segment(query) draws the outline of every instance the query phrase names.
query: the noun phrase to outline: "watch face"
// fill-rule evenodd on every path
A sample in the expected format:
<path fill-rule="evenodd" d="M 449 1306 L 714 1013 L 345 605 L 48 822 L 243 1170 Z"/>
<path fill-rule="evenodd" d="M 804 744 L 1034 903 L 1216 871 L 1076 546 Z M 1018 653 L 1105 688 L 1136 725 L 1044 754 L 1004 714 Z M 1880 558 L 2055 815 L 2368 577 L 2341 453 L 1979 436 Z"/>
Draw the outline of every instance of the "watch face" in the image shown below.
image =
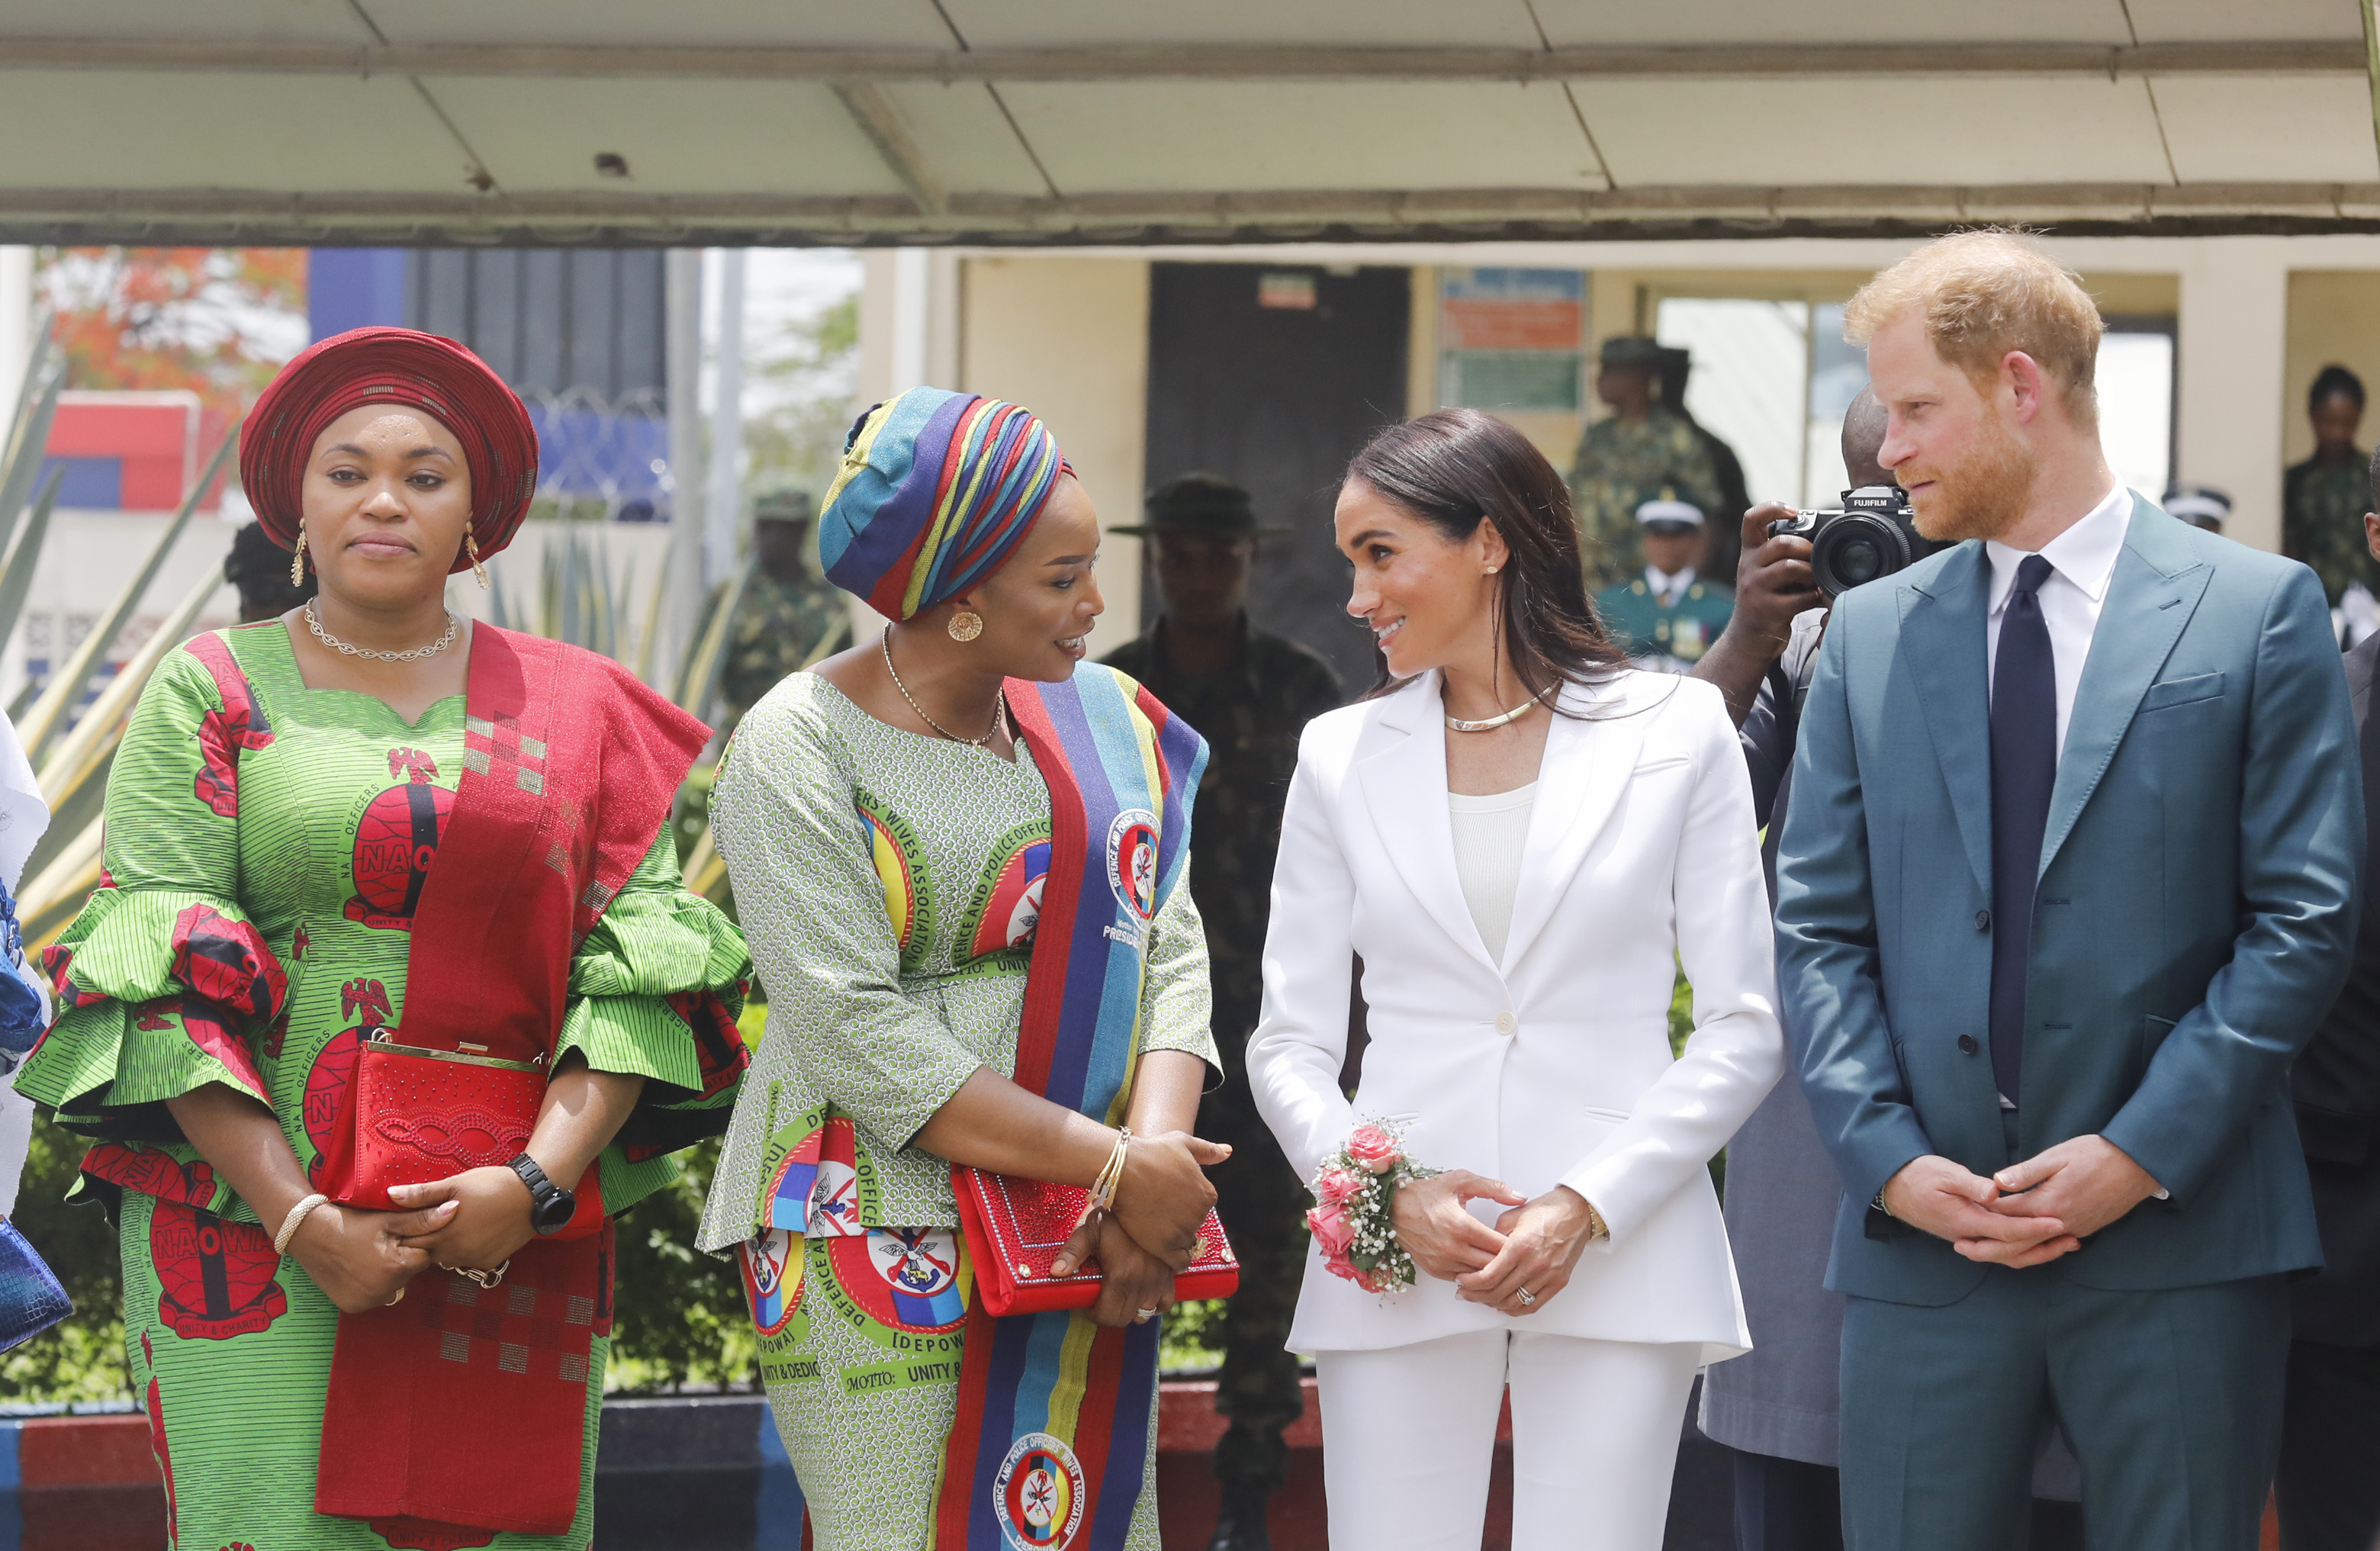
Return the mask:
<path fill-rule="evenodd" d="M 540 1234 L 551 1234 L 566 1226 L 576 1213 L 576 1202 L 572 1193 L 556 1189 L 533 1206 L 531 1217 L 533 1230 Z"/>

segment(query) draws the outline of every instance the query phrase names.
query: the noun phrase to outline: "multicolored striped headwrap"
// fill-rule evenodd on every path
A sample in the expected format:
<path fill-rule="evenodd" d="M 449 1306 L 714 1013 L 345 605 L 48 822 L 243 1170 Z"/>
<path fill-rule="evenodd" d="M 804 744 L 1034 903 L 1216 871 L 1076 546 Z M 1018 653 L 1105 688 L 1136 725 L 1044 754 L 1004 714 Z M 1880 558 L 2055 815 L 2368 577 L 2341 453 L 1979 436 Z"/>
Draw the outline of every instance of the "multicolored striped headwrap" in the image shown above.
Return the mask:
<path fill-rule="evenodd" d="M 1038 516 L 1060 474 L 1071 472 L 1050 433 L 1022 406 L 921 386 L 871 407 L 853 428 L 818 527 L 821 559 L 827 577 L 889 618 L 907 619 L 980 583 L 1002 564 Z"/>

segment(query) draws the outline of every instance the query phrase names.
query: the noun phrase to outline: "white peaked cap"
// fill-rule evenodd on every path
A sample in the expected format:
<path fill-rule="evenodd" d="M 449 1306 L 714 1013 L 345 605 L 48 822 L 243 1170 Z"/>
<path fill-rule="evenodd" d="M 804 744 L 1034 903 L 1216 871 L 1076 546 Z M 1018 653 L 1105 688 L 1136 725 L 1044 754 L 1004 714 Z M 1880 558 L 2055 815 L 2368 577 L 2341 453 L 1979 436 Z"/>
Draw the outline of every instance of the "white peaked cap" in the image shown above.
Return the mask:
<path fill-rule="evenodd" d="M 1676 523 L 1697 527 L 1702 526 L 1706 519 L 1702 510 L 1691 503 L 1664 498 L 1646 501 L 1638 506 L 1635 515 L 1640 524 Z"/>

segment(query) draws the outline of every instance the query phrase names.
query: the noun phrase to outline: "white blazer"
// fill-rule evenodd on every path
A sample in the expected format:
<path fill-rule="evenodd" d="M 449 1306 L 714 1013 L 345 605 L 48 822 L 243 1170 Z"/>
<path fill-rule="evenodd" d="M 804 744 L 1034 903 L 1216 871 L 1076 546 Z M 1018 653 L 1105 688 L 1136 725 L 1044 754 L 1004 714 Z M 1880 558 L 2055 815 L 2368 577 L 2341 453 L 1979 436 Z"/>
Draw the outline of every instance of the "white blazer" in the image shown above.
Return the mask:
<path fill-rule="evenodd" d="M 1564 1182 L 1597 1207 L 1612 1237 L 1589 1248 L 1561 1293 L 1523 1319 L 1459 1298 L 1453 1284 L 1423 1275 L 1414 1288 L 1382 1299 L 1329 1274 L 1311 1248 L 1289 1347 L 1300 1351 L 1381 1349 L 1483 1328 L 1521 1328 L 1608 1340 L 1702 1344 L 1708 1363 L 1751 1347 L 1720 1211 L 1706 1167 L 1779 1078 L 1784 1060 L 1775 1000 L 1771 917 L 1756 850 L 1756 821 L 1739 742 L 1717 688 L 1698 681 L 1630 670 L 1597 690 L 1564 689 L 1547 739 L 1503 963 L 1491 962 L 1463 896 L 1455 868 L 1439 686 L 1433 672 L 1389 697 L 1332 711 L 1307 724 L 1286 807 L 1263 965 L 1263 1015 L 1246 1051 L 1254 1097 L 1293 1166 L 1306 1179 L 1363 1119 L 1399 1121 L 1417 1162 L 1499 1178 L 1531 1198 Z M 1339 1087 L 1349 1024 L 1351 954 L 1362 955 L 1369 1041 L 1354 1102 Z M 1666 1030 L 1677 961 L 1694 988 L 1694 1032 L 1674 1060 Z M 1505 1208 L 1475 1203 L 1488 1221 Z"/>

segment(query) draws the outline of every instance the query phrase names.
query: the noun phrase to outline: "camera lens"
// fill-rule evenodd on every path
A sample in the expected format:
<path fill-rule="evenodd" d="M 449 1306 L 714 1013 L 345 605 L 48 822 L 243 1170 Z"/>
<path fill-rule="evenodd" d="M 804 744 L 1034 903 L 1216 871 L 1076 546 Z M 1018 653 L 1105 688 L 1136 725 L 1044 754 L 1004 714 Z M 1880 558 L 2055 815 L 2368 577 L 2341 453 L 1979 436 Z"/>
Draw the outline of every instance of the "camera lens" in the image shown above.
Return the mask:
<path fill-rule="evenodd" d="M 1883 574 L 1886 567 L 1886 557 L 1874 539 L 1863 535 L 1842 545 L 1832 557 L 1832 570 L 1845 588 L 1859 586 Z"/>

